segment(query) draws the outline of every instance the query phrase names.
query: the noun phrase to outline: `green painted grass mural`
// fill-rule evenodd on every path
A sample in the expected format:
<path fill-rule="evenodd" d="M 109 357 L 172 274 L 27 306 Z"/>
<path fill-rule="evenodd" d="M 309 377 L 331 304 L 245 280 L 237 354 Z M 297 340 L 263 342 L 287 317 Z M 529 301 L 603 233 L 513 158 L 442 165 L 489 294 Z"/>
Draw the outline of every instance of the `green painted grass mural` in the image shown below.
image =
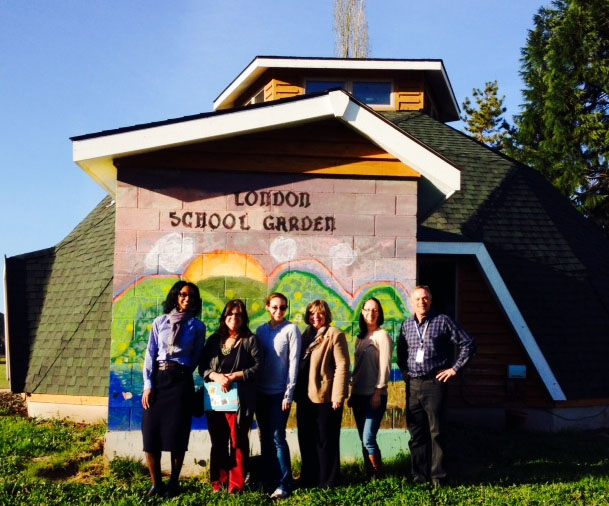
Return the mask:
<path fill-rule="evenodd" d="M 217 329 L 219 317 L 227 301 L 240 297 L 246 304 L 250 318 L 250 327 L 253 331 L 268 320 L 265 305 L 266 294 L 273 292 L 285 293 L 291 303 L 288 318 L 304 330 L 304 316 L 306 305 L 314 299 L 325 299 L 332 310 L 333 324 L 345 332 L 353 355 L 355 339 L 359 330 L 358 319 L 364 301 L 373 296 L 381 301 L 385 314 L 385 322 L 383 326 L 395 339 L 399 332 L 399 325 L 409 314 L 403 295 L 392 285 L 386 283 L 370 284 L 353 299 L 350 295 L 331 288 L 317 274 L 301 271 L 288 271 L 278 275 L 272 283 L 250 277 L 240 276 L 214 275 L 213 269 L 204 279 L 194 280 L 193 272 L 190 268 L 181 276 L 152 276 L 141 279 L 115 297 L 113 312 L 111 358 L 110 405 L 109 426 L 111 430 L 136 430 L 140 428 L 141 416 L 142 368 L 149 334 L 153 320 L 162 313 L 162 303 L 171 286 L 181 277 L 197 283 L 203 302 L 202 319 L 208 327 L 208 336 Z"/>

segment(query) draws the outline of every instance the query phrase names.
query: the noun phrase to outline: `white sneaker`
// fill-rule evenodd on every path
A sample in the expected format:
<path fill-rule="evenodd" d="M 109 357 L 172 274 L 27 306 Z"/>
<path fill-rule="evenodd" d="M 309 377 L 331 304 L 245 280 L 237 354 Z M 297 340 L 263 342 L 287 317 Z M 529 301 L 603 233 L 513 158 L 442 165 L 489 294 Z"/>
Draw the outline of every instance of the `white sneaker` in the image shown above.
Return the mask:
<path fill-rule="evenodd" d="M 271 494 L 270 498 L 273 499 L 283 499 L 288 498 L 291 494 L 287 491 L 279 487 Z"/>

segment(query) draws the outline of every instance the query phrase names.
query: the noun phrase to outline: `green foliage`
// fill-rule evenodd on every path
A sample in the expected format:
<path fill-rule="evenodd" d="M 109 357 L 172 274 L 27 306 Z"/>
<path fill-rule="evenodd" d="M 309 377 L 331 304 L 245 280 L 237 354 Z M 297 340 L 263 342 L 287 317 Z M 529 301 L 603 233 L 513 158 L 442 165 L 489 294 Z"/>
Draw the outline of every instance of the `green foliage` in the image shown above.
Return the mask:
<path fill-rule="evenodd" d="M 23 471 L 27 468 L 27 474 L 33 478 L 44 474 L 48 471 L 64 469 L 69 466 L 78 465 L 78 461 L 82 459 L 80 453 L 93 446 L 95 441 L 99 442 L 105 431 L 105 426 L 97 425 L 82 426 L 79 430 L 75 430 L 74 424 L 58 420 L 52 420 L 48 421 L 11 416 L 1 416 L 0 421 L 0 475 L 5 475 Z"/>
<path fill-rule="evenodd" d="M 465 131 L 481 142 L 497 149 L 502 149 L 504 139 L 508 133 L 510 127 L 502 116 L 505 112 L 506 108 L 502 106 L 506 96 L 498 97 L 498 84 L 495 80 L 494 82 L 486 82 L 484 90 L 476 88 L 472 91 L 476 106 L 473 106 L 469 97 L 466 97 L 462 105 L 464 113 L 460 119 L 466 123 Z"/>
<path fill-rule="evenodd" d="M 609 233 L 609 161 L 607 157 L 609 140 L 609 0 L 553 0 L 550 7 L 541 7 L 534 18 L 534 28 L 529 33 L 526 46 L 522 50 L 521 73 L 525 86 L 523 111 L 515 119 L 516 127 L 513 138 L 505 148 L 509 154 L 539 170 L 586 215 Z"/>
<path fill-rule="evenodd" d="M 0 389 L 7 389 L 9 388 L 9 384 L 7 379 L 6 378 L 6 358 L 3 354 L 1 357 L 0 355 Z"/>
<path fill-rule="evenodd" d="M 128 458 L 114 458 L 110 463 L 110 471 L 115 478 L 119 480 L 132 480 L 139 477 L 148 477 L 148 472 L 147 467 L 139 460 Z"/>

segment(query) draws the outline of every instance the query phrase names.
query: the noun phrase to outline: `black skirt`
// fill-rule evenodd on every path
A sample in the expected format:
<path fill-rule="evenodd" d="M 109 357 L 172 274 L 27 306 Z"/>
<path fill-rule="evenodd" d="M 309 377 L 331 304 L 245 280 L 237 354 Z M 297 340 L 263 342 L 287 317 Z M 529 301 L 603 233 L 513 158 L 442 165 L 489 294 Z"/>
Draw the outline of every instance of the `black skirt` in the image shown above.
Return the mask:
<path fill-rule="evenodd" d="M 192 421 L 192 400 L 194 392 L 194 384 L 192 373 L 185 368 L 177 367 L 169 370 L 162 370 L 155 373 L 154 399 L 150 408 L 144 411 L 142 422 L 143 448 L 145 452 L 156 453 L 161 451 L 178 452 L 187 451 Z"/>

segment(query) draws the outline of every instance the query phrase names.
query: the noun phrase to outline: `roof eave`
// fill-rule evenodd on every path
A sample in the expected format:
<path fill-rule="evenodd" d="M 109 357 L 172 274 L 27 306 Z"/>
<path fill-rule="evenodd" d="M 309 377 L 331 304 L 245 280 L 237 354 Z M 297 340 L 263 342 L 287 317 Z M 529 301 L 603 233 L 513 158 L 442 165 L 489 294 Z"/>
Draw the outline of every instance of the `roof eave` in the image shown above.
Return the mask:
<path fill-rule="evenodd" d="M 117 171 L 114 159 L 199 142 L 203 142 L 334 118 L 343 122 L 428 179 L 447 196 L 460 189 L 460 171 L 448 161 L 372 110 L 341 90 L 293 100 L 272 102 L 261 107 L 252 107 L 224 113 L 208 115 L 182 121 L 152 125 L 148 128 L 142 125 L 73 139 L 73 160 L 111 195 L 115 196 Z"/>

